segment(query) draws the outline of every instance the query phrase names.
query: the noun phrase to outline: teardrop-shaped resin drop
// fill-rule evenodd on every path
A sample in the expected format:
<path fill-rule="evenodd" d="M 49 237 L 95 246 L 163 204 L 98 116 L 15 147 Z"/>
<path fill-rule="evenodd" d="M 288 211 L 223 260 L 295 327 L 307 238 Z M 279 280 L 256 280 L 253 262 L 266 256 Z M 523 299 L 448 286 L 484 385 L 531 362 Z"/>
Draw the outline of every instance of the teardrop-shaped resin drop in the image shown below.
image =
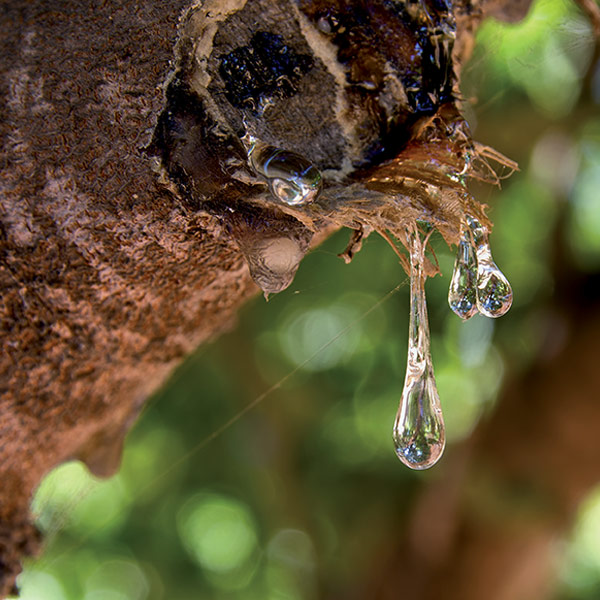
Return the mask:
<path fill-rule="evenodd" d="M 247 263 L 252 279 L 263 291 L 266 297 L 272 293 L 278 293 L 290 285 L 303 258 L 308 251 L 314 233 L 296 219 L 281 213 L 278 208 L 256 207 L 252 210 L 238 210 L 225 213 L 224 218 L 228 231 L 237 244 Z"/>
<path fill-rule="evenodd" d="M 277 293 L 285 289 L 291 284 L 302 259 L 307 249 L 301 247 L 298 241 L 292 237 L 278 237 L 276 238 L 268 238 L 256 243 L 251 247 L 247 246 L 242 249 L 250 271 L 251 277 L 262 290 L 266 297 L 272 293 Z"/>
<path fill-rule="evenodd" d="M 249 154 L 250 163 L 255 170 L 266 179 L 270 190 L 275 199 L 286 204 L 294 206 L 307 204 L 316 200 L 322 189 L 322 176 L 319 170 L 309 161 L 300 155 L 293 152 L 272 146 L 257 144 L 251 147 Z"/>
<path fill-rule="evenodd" d="M 487 230 L 478 220 L 471 216 L 467 216 L 466 220 L 471 232 L 476 251 L 477 267 L 477 279 L 476 283 L 477 305 L 478 310 L 487 317 L 496 318 L 505 314 L 510 308 L 512 304 L 513 294 L 510 284 L 493 260 L 489 243 Z"/>
<path fill-rule="evenodd" d="M 409 235 L 410 249 L 411 282 L 409 336 L 407 367 L 403 391 L 394 426 L 393 435 L 397 456 L 407 466 L 416 470 L 426 469 L 434 465 L 442 455 L 445 444 L 445 432 L 441 406 L 435 380 L 430 352 L 430 339 L 424 286 L 425 278 L 423 269 L 424 255 L 424 246 L 416 230 Z"/>
<path fill-rule="evenodd" d="M 467 320 L 477 313 L 476 289 L 477 271 L 477 264 L 475 248 L 468 229 L 463 227 L 461 234 L 461 239 L 459 243 L 452 277 L 449 289 L 448 300 L 451 310 L 463 320 Z"/>

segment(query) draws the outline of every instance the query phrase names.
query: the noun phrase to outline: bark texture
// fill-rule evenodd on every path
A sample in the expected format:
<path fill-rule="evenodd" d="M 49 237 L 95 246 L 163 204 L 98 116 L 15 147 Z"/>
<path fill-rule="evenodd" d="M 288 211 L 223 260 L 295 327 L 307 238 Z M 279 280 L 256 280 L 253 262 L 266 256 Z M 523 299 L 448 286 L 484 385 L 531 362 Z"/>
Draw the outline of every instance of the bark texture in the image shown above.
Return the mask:
<path fill-rule="evenodd" d="M 158 181 L 142 148 L 150 143 L 157 118 L 164 105 L 164 83 L 172 66 L 177 27 L 184 3 L 142 2 L 132 5 L 115 2 L 65 2 L 4 2 L 0 8 L 1 121 L 0 188 L 1 223 L 0 234 L 1 344 L 0 371 L 0 597 L 11 589 L 22 553 L 31 554 L 37 547 L 37 534 L 29 523 L 28 506 L 34 488 L 49 469 L 66 459 L 79 456 L 96 472 L 107 474 L 118 465 L 119 453 L 114 452 L 145 399 L 159 386 L 187 353 L 230 323 L 235 309 L 256 290 L 234 242 L 221 232 L 220 221 L 206 213 L 190 215 Z"/>
<path fill-rule="evenodd" d="M 241 104 L 219 124 L 215 111 L 195 112 L 184 105 L 190 89 L 202 97 L 202 78 L 186 65 L 190 26 L 202 40 L 203 24 L 189 17 L 220 6 L 224 14 L 245 2 L 197 3 L 190 9 L 183 1 L 89 2 L 30 0 L 0 4 L 0 290 L 0 597 L 12 591 L 22 555 L 36 553 L 40 539 L 29 521 L 28 501 L 45 472 L 72 456 L 83 459 L 94 472 L 109 475 L 118 465 L 123 437 L 147 396 L 157 389 L 186 354 L 230 324 L 236 309 L 256 291 L 243 258 L 244 240 L 265 229 L 265 220 L 289 234 L 288 219 L 316 234 L 342 224 L 356 227 L 376 213 L 375 226 L 393 227 L 394 221 L 422 213 L 420 202 L 393 208 L 371 205 L 332 219 L 329 203 L 308 218 L 296 211 L 265 206 L 265 183 L 235 178 L 223 162 L 242 148 L 235 127 L 249 114 L 260 127 L 260 116 L 245 95 L 218 96 L 220 113 Z M 431 84 L 431 73 L 420 82 L 415 97 L 404 98 L 407 107 L 391 107 L 393 130 L 378 132 L 380 115 L 358 110 L 366 101 L 370 87 L 384 85 L 371 74 L 382 76 L 379 64 L 369 67 L 368 34 L 358 29 L 356 57 L 351 44 L 345 47 L 349 112 L 343 116 L 346 128 L 361 117 L 347 156 L 312 156 L 320 168 L 338 169 L 336 186 L 352 175 L 355 192 L 390 193 L 386 181 L 406 177 L 394 160 L 375 172 L 386 153 L 375 159 L 378 141 L 400 135 L 403 143 L 393 149 L 423 165 L 437 152 L 439 128 L 427 129 L 445 102 L 453 105 L 449 80 L 419 97 L 422 87 Z M 348 16 L 359 4 L 298 2 L 304 16 L 337 37 L 331 7 Z M 483 14 L 482 6 L 461 3 L 454 57 L 466 55 L 472 43 L 471 33 Z M 449 241 L 456 241 L 458 208 L 442 198 L 430 211 L 449 210 L 438 222 Z M 401 51 L 399 73 L 413 43 L 424 42 L 415 34 L 416 20 L 404 27 L 401 47 L 389 40 L 389 52 Z M 263 135 L 273 144 L 287 132 L 298 133 L 297 123 L 285 115 Z M 450 168 L 457 169 L 455 145 L 441 148 Z M 278 101 L 293 101 L 279 81 L 270 93 Z M 271 19 L 276 24 L 277 3 L 261 2 Z M 257 196 L 252 209 L 240 208 L 238 197 Z M 377 96 L 391 103 L 398 97 L 382 87 Z M 424 131 L 430 133 L 412 150 L 408 142 Z M 168 109 L 173 97 L 180 112 L 174 116 Z M 329 137 L 336 136 L 339 121 L 331 122 Z M 310 236 L 298 233 L 302 252 Z M 240 31 L 254 21 L 240 17 Z M 394 194 L 412 194 L 411 189 L 393 189 Z M 313 93 L 327 92 L 316 80 Z M 445 66 L 440 71 L 453 78 L 452 67 Z M 330 137 L 316 148 L 331 148 Z M 194 49 L 202 64 L 202 44 Z M 308 59 L 298 59 L 301 73 Z M 520 13 L 511 2 L 510 16 Z M 444 173 L 439 180 L 452 187 Z M 292 77 L 285 85 L 299 86 Z M 233 44 L 225 35 L 222 45 Z"/>

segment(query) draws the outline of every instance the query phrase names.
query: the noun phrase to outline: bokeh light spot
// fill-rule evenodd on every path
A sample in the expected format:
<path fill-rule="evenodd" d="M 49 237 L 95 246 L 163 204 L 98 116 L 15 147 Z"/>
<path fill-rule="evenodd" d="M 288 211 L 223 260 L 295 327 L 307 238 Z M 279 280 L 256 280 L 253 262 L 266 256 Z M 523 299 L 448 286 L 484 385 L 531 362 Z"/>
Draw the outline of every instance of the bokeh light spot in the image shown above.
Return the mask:
<path fill-rule="evenodd" d="M 589 494 L 580 507 L 576 523 L 569 543 L 560 559 L 560 569 L 562 582 L 571 593 L 568 598 L 597 598 L 600 590 L 600 486 L 596 486 Z"/>
<path fill-rule="evenodd" d="M 280 338 L 282 347 L 286 355 L 292 363 L 308 371 L 321 371 L 330 369 L 349 358 L 356 348 L 359 342 L 362 330 L 360 323 L 354 323 L 352 327 L 348 327 L 357 317 L 355 311 L 349 306 L 335 304 L 325 308 L 310 309 L 295 315 L 283 329 Z"/>
<path fill-rule="evenodd" d="M 581 267 L 594 268 L 600 266 L 600 164 L 594 164 L 583 170 L 574 188 L 572 199 L 572 212 L 569 231 L 571 245 Z"/>
<path fill-rule="evenodd" d="M 144 600 L 148 595 L 150 588 L 149 583 L 144 573 L 135 562 L 124 560 L 111 560 L 101 565 L 91 574 L 86 582 L 86 592 L 84 600 L 121 600 Z"/>
<path fill-rule="evenodd" d="M 91 475 L 85 466 L 80 461 L 71 461 L 60 466 L 50 472 L 40 485 L 32 503 L 32 511 L 36 518 L 36 524 L 47 533 L 62 528 L 66 528 L 75 531 L 84 531 L 98 537 L 107 537 L 120 527 L 127 518 L 129 497 L 119 475 L 106 480 L 100 480 Z"/>
<path fill-rule="evenodd" d="M 235 499 L 215 494 L 196 496 L 187 502 L 178 515 L 178 529 L 180 537 L 191 556 L 206 570 L 221 574 L 230 574 L 248 562 L 257 548 L 257 540 L 256 525 L 248 507 Z"/>
<path fill-rule="evenodd" d="M 18 597 L 19 600 L 67 600 L 67 596 L 64 589 L 56 578 L 50 574 L 32 567 L 26 569 L 18 578 L 18 585 L 20 593 Z"/>

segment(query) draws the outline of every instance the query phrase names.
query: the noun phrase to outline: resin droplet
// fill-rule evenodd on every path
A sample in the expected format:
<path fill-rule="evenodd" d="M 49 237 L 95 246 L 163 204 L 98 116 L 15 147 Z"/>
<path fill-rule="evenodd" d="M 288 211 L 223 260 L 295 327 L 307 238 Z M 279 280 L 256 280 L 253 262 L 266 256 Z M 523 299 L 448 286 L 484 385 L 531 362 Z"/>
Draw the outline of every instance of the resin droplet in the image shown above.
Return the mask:
<path fill-rule="evenodd" d="M 319 170 L 309 161 L 296 153 L 271 146 L 256 144 L 249 150 L 249 160 L 255 171 L 266 179 L 272 194 L 277 200 L 293 206 L 303 205 L 315 201 L 322 189 L 322 176 Z"/>
<path fill-rule="evenodd" d="M 470 229 L 476 253 L 477 267 L 476 295 L 478 309 L 484 316 L 495 318 L 504 315 L 511 307 L 513 295 L 511 286 L 507 279 L 494 262 L 488 240 L 488 233 L 485 227 L 480 224 L 478 220 L 468 215 L 465 219 Z"/>
<path fill-rule="evenodd" d="M 288 287 L 291 283 L 302 259 L 306 252 L 295 239 L 283 237 L 262 240 L 251 248 L 245 248 L 244 254 L 249 267 L 251 276 L 267 297 L 272 293 L 277 293 Z"/>
<path fill-rule="evenodd" d="M 283 214 L 279 209 L 253 206 L 246 206 L 224 214 L 227 230 L 236 242 L 247 263 L 252 279 L 263 291 L 267 298 L 269 294 L 280 292 L 291 284 L 302 259 L 308 251 L 314 233 L 293 217 Z"/>
<path fill-rule="evenodd" d="M 448 298 L 449 306 L 454 313 L 464 320 L 467 320 L 477 313 L 476 290 L 477 268 L 477 262 L 475 249 L 468 229 L 464 227 L 461 233 L 461 239 L 458 246 L 457 254 L 449 290 Z"/>
<path fill-rule="evenodd" d="M 396 452 L 400 460 L 410 468 L 418 470 L 426 469 L 434 465 L 442 455 L 445 444 L 445 433 L 441 407 L 435 381 L 430 351 L 430 339 L 424 286 L 425 278 L 423 269 L 424 255 L 424 247 L 417 232 L 413 232 L 409 238 L 411 246 L 410 252 L 411 282 L 409 336 L 407 367 L 403 391 L 398 412 L 395 421 L 393 434 Z"/>

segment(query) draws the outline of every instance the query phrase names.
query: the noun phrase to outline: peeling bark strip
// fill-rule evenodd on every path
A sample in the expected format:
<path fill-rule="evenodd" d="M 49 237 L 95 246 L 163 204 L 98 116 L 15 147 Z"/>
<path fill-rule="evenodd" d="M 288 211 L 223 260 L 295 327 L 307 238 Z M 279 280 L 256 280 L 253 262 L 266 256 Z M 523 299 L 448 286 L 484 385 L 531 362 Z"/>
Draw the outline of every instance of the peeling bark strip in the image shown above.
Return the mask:
<path fill-rule="evenodd" d="M 0 337 L 0 595 L 11 592 L 22 555 L 36 553 L 39 539 L 29 521 L 28 502 L 46 471 L 72 456 L 82 458 L 94 472 L 107 475 L 117 467 L 122 439 L 142 405 L 187 353 L 228 325 L 239 305 L 255 292 L 242 256 L 254 244 L 260 246 L 259 269 L 294 271 L 313 234 L 343 225 L 364 230 L 389 230 L 400 238 L 405 225 L 425 215 L 451 243 L 458 238 L 458 217 L 465 202 L 471 202 L 448 176 L 464 169 L 467 152 L 473 152 L 470 175 L 489 179 L 454 105 L 455 68 L 465 56 L 484 7 L 463 0 L 457 4 L 390 1 L 327 2 L 255 0 L 208 0 L 201 4 L 144 0 L 135 3 L 16 0 L 0 4 L 0 138 Z M 273 203 L 264 183 L 248 166 L 242 136 L 249 131 L 262 141 L 304 155 L 326 175 L 322 200 L 302 210 Z M 264 231 L 278 241 L 261 245 Z M 471 205 L 470 211 L 483 220 L 482 209 Z"/>

